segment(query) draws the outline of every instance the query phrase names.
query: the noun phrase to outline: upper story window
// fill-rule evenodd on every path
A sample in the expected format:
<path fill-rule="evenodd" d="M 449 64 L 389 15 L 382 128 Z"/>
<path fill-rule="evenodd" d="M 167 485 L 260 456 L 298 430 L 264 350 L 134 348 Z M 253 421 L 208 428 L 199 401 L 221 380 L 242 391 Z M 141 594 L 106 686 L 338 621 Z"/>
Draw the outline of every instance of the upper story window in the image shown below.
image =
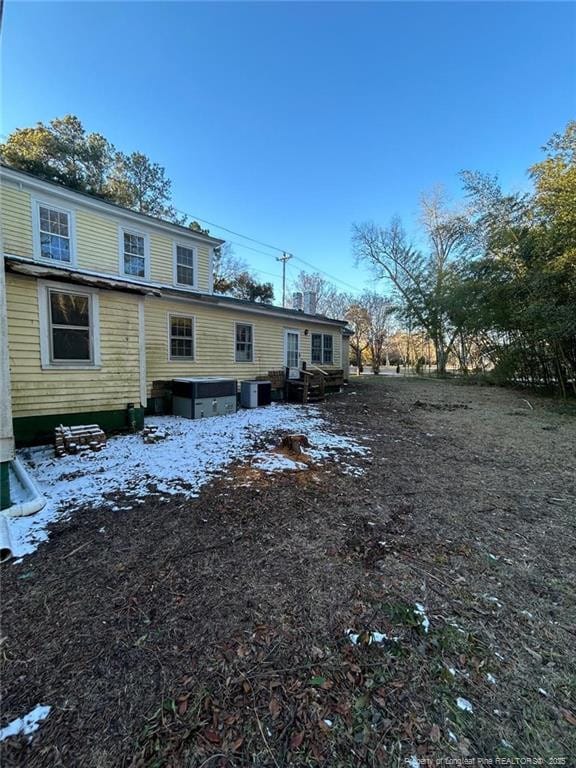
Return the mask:
<path fill-rule="evenodd" d="M 124 275 L 143 278 L 147 277 L 148 248 L 147 235 L 133 230 L 121 229 L 121 251 L 120 255 L 121 261 L 121 270 Z"/>
<path fill-rule="evenodd" d="M 65 264 L 72 264 L 74 246 L 73 239 L 73 219 L 72 212 L 46 202 L 34 201 L 34 231 L 35 253 L 36 257 Z"/>
<path fill-rule="evenodd" d="M 253 326 L 250 324 L 246 324 L 236 323 L 235 330 L 235 362 L 253 362 Z"/>
<path fill-rule="evenodd" d="M 99 365 L 98 335 L 98 297 L 96 291 L 72 289 L 58 284 L 47 284 L 39 283 L 40 297 L 41 356 L 43 367 L 82 367 Z"/>
<path fill-rule="evenodd" d="M 175 242 L 174 250 L 175 283 L 182 286 L 195 287 L 196 283 L 196 274 L 197 270 L 196 261 L 196 252 L 193 247 L 181 245 Z"/>
<path fill-rule="evenodd" d="M 329 334 L 311 334 L 311 362 L 317 364 L 333 364 L 333 335 Z"/>
<path fill-rule="evenodd" d="M 170 359 L 173 360 L 194 360 L 194 318 L 191 316 L 175 315 L 169 315 L 169 330 L 170 336 L 169 340 L 170 346 Z"/>

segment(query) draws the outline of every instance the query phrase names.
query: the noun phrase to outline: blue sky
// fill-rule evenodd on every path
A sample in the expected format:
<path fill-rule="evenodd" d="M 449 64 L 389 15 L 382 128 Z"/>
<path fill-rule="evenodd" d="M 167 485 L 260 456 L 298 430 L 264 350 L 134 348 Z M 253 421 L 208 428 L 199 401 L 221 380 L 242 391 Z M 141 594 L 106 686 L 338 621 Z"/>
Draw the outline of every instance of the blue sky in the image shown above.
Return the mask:
<path fill-rule="evenodd" d="M 560 3 L 454 3 L 162 3 L 6 2 L 2 36 L 2 136 L 15 128 L 69 113 L 78 114 L 88 130 L 100 131 L 124 151 L 141 150 L 167 168 L 178 208 L 285 249 L 361 290 L 369 273 L 354 266 L 350 245 L 351 222 L 372 219 L 384 224 L 397 213 L 409 224 L 415 217 L 420 193 L 440 182 L 457 195 L 459 170 L 467 168 L 498 172 L 505 185 L 527 187 L 526 168 L 540 158 L 540 146 L 576 114 L 576 5 Z M 267 256 L 234 245 L 235 251 L 279 287 L 280 266 L 271 250 Z M 289 278 L 305 267 L 294 260 L 289 265 Z"/>

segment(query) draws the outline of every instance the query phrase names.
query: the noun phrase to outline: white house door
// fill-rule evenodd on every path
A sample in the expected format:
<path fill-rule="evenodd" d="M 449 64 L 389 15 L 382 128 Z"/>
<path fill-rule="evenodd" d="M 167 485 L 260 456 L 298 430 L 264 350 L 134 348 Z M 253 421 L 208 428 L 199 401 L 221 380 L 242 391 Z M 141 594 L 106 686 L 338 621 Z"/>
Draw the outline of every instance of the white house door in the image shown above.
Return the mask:
<path fill-rule="evenodd" d="M 297 371 L 299 369 L 300 347 L 300 335 L 298 331 L 286 329 L 285 332 L 285 364 L 288 369 Z"/>

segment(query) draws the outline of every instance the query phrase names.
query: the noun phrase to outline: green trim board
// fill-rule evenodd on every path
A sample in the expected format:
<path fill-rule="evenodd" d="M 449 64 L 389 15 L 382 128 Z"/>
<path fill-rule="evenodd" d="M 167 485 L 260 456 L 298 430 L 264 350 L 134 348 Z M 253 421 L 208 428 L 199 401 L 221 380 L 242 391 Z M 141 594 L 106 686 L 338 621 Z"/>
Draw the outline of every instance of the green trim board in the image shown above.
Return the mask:
<path fill-rule="evenodd" d="M 0 510 L 8 508 L 11 504 L 10 490 L 9 473 L 9 462 L 0 462 Z"/>
<path fill-rule="evenodd" d="M 128 431 L 130 427 L 127 408 L 118 410 L 45 415 L 26 417 L 18 417 L 13 419 L 13 425 L 15 441 L 18 447 L 27 445 L 51 443 L 53 439 L 53 431 L 55 427 L 60 425 L 71 426 L 76 426 L 88 424 L 97 424 L 106 432 Z M 134 413 L 136 429 L 141 429 L 144 425 L 144 408 L 135 408 Z"/>

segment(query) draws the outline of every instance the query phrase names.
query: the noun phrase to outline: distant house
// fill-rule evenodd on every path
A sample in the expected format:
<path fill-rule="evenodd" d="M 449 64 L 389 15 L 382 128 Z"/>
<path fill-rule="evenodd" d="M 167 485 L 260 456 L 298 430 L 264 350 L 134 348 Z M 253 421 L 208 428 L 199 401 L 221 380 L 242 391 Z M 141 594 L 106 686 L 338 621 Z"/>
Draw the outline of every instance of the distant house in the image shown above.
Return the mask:
<path fill-rule="evenodd" d="M 213 293 L 213 253 L 223 241 L 172 223 L 146 216 L 8 167 L 1 167 L 2 249 L 6 273 L 5 292 L 13 426 L 16 443 L 24 444 L 46 438 L 57 424 L 99 423 L 104 429 L 122 429 L 127 425 L 128 413 L 137 426 L 143 424 L 145 409 L 158 410 L 166 382 L 185 376 L 221 376 L 247 380 L 285 367 L 318 366 L 324 369 L 341 369 L 348 356 L 344 322 L 280 307 L 243 301 Z"/>

